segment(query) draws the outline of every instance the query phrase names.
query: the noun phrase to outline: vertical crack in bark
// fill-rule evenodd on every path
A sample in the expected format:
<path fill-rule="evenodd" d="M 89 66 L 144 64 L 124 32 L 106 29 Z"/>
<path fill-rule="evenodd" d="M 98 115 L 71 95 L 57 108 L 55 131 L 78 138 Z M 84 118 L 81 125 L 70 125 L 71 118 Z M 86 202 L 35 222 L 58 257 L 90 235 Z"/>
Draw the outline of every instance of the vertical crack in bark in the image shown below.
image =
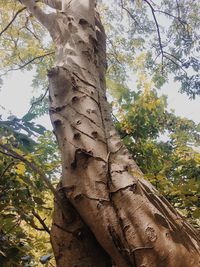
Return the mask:
<path fill-rule="evenodd" d="M 130 254 L 130 248 L 126 237 L 125 226 L 123 222 L 123 219 L 121 218 L 120 217 L 117 206 L 113 200 L 113 194 L 111 191 L 110 185 L 112 184 L 112 176 L 110 166 L 110 157 L 111 153 L 109 152 L 108 160 L 107 164 L 108 166 L 107 173 L 108 179 L 107 184 L 109 192 L 109 195 L 110 201 L 115 212 L 116 216 L 118 220 L 119 225 L 123 234 L 123 244 L 122 242 L 115 232 L 113 228 L 112 230 L 110 226 L 109 228 L 109 232 L 114 240 L 118 241 L 120 244 L 120 246 L 118 246 L 119 251 L 120 251 L 125 259 L 128 265 L 131 266 L 133 263 L 133 266 L 137 267 L 135 255 L 134 253 Z"/>
<path fill-rule="evenodd" d="M 121 230 L 123 240 L 120 240 L 113 227 L 113 229 L 112 230 L 112 226 L 108 226 L 108 230 L 112 237 L 114 243 L 118 242 L 119 246 L 115 245 L 124 258 L 128 266 L 137 266 L 136 264 L 136 260 L 134 254 L 127 253 L 127 251 L 130 252 L 130 248 L 126 238 L 125 230 L 125 226 L 122 219 L 119 214 L 117 206 L 113 200 L 111 189 L 112 181 L 112 177 L 110 165 L 111 163 L 110 159 L 111 155 L 116 153 L 119 152 L 122 147 L 122 145 L 114 152 L 111 151 L 109 143 L 110 139 L 110 132 L 107 131 L 111 128 L 106 124 L 112 124 L 111 116 L 112 115 L 108 114 L 108 109 L 104 106 L 108 106 L 108 104 L 106 98 L 105 92 L 104 91 L 104 95 L 100 96 L 101 90 L 99 93 L 98 91 L 99 107 L 103 126 L 105 131 L 105 135 L 107 146 L 107 154 L 108 152 L 107 161 L 107 186 L 109 194 L 110 201 L 115 213 L 116 217 L 118 221 L 118 224 Z M 99 20 L 99 16 L 96 12 L 96 24 L 98 27 L 100 32 L 97 36 L 97 42 L 99 46 L 103 43 L 105 44 L 106 42 L 106 38 L 105 33 L 100 21 Z M 104 73 L 102 74 L 101 74 L 103 79 L 105 79 L 105 71 L 106 63 L 105 65 L 103 64 L 102 55 L 99 54 L 99 59 L 98 61 L 103 65 L 102 68 Z M 104 53 L 103 57 L 106 58 L 106 53 L 105 48 L 102 53 Z M 98 47 L 96 51 L 102 51 L 102 47 Z M 102 105 L 102 98 L 104 102 L 104 105 Z M 105 83 L 105 81 L 102 82 Z M 105 91 L 105 86 L 104 89 Z"/>

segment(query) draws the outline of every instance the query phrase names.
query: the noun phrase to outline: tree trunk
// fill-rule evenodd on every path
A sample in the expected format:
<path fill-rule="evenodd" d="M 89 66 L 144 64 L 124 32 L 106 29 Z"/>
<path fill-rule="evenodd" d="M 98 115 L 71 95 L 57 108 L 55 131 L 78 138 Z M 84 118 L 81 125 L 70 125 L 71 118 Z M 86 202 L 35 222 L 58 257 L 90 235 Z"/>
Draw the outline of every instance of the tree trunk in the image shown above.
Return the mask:
<path fill-rule="evenodd" d="M 153 187 L 143 179 L 143 175 L 120 140 L 118 135 L 113 126 L 110 113 L 110 108 L 106 100 L 105 74 L 106 70 L 106 40 L 104 31 L 97 12 L 95 10 L 95 0 L 78 0 L 74 1 L 64 0 L 62 4 L 62 11 L 55 14 L 50 14 L 48 18 L 44 20 L 40 15 L 36 15 L 48 29 L 55 43 L 56 49 L 56 60 L 55 67 L 49 71 L 50 95 L 50 115 L 61 153 L 62 157 L 62 185 L 60 189 L 79 215 L 75 215 L 76 219 L 70 223 L 65 220 L 59 207 L 55 205 L 54 224 L 51 234 L 51 238 L 56 257 L 58 267 L 79 266 L 111 266 L 105 251 L 109 254 L 118 267 L 194 267 L 200 266 L 200 241 L 197 233 Z M 78 229 L 88 229 L 82 231 L 87 233 L 80 242 L 74 234 Z M 61 233 L 62 229 L 66 229 L 65 234 Z M 60 229 L 55 225 L 61 225 Z M 91 233 L 95 235 L 96 241 Z M 101 246 L 97 245 L 97 241 Z"/>
<path fill-rule="evenodd" d="M 73 266 L 91 266 L 112 267 L 111 259 L 98 243 L 90 230 L 82 220 L 76 211 L 65 197 L 60 184 L 57 190 L 59 193 L 60 199 L 62 199 L 62 209 L 58 202 L 55 201 L 54 206 L 54 219 L 52 224 L 51 233 L 51 241 L 55 256 L 56 262 L 58 267 Z"/>

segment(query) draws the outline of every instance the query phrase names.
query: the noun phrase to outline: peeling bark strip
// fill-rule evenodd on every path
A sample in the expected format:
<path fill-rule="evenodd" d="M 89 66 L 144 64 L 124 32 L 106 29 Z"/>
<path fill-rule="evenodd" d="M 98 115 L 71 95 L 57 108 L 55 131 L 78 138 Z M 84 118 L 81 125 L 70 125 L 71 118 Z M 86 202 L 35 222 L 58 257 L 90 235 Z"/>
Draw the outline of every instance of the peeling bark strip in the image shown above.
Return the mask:
<path fill-rule="evenodd" d="M 47 15 L 33 5 L 33 1 L 22 0 L 28 6 L 31 11 L 49 31 L 54 41 L 56 49 L 56 58 L 55 67 L 49 72 L 50 94 L 50 116 L 62 155 L 62 185 L 66 198 L 71 203 L 83 220 L 79 222 L 84 227 L 83 221 L 94 234 L 98 242 L 114 261 L 118 267 L 200 267 L 200 240 L 197 233 L 173 208 L 145 179 L 121 141 L 113 126 L 110 114 L 110 108 L 106 100 L 105 74 L 106 70 L 106 48 L 105 33 L 98 14 L 95 10 L 95 0 L 62 0 L 62 12 L 53 13 Z M 96 262 L 96 251 L 93 256 L 90 252 L 86 262 L 82 261 L 90 249 L 97 244 L 91 242 L 88 236 L 88 242 L 78 243 L 74 246 L 70 246 L 76 223 L 69 228 L 62 216 L 59 208 L 55 205 L 54 223 L 51 236 L 58 267 L 79 266 L 85 267 L 89 266 L 98 267 L 104 266 L 104 251 L 100 248 L 99 262 Z M 62 235 L 62 229 L 66 229 L 67 236 Z M 78 256 L 79 263 L 73 258 Z M 100 261 L 102 256 L 103 262 Z M 28 5 L 31 1 L 32 5 Z"/>

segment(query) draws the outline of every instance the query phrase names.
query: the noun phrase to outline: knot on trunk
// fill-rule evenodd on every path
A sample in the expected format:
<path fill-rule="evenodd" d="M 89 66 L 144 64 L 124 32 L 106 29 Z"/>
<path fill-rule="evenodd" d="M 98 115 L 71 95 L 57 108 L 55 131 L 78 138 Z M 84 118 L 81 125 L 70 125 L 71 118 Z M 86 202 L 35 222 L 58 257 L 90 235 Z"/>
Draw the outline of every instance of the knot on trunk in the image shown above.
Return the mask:
<path fill-rule="evenodd" d="M 81 166 L 81 168 L 86 168 L 88 164 L 88 159 L 92 157 L 93 157 L 93 152 L 91 151 L 87 151 L 84 149 L 78 148 L 75 152 L 75 154 L 73 162 L 71 164 L 72 169 L 76 170 L 78 166 Z"/>

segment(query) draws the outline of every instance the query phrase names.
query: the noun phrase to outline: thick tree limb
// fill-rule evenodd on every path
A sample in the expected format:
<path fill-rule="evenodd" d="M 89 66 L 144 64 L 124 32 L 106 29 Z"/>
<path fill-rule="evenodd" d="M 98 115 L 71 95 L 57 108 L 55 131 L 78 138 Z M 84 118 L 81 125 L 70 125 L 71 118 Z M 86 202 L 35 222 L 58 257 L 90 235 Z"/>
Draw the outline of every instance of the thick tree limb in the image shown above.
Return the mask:
<path fill-rule="evenodd" d="M 41 0 L 41 2 L 42 2 L 47 5 L 51 7 L 52 8 L 56 9 L 61 10 L 62 6 L 62 1 L 58 0 Z M 16 19 L 20 13 L 21 13 L 28 8 L 26 7 L 28 6 L 26 6 L 22 8 L 17 11 L 11 20 L 4 29 L 0 32 L 0 36 L 5 32 L 8 30 L 8 29 Z M 40 1 L 34 1 L 36 2 L 34 3 L 38 2 Z M 23 1 L 19 1 L 22 2 L 23 4 Z M 37 9 L 39 9 L 38 6 Z M 40 12 L 42 15 L 41 11 Z M 43 15 L 45 14 L 44 12 Z M 35 16 L 35 13 L 34 14 Z"/>
<path fill-rule="evenodd" d="M 42 0 L 40 1 L 52 8 L 60 10 L 62 9 L 62 1 L 60 0 Z"/>
<path fill-rule="evenodd" d="M 20 0 L 21 3 L 25 5 L 30 12 L 36 17 L 41 24 L 47 28 L 49 28 L 50 23 L 52 18 L 51 14 L 48 14 L 46 13 L 37 5 L 35 0 Z"/>

